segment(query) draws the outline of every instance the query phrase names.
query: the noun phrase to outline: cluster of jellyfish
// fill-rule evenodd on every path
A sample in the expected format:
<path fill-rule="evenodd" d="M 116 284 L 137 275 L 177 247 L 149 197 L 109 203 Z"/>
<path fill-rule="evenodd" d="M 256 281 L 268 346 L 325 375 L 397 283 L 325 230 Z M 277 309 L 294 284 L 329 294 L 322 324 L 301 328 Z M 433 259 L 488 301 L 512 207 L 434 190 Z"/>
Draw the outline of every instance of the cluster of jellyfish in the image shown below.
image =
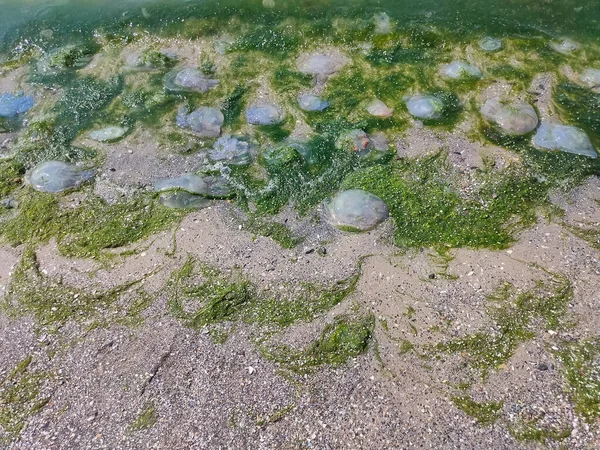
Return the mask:
<path fill-rule="evenodd" d="M 563 151 L 595 158 L 597 154 L 587 134 L 579 128 L 554 122 L 541 122 L 534 108 L 525 101 L 490 98 L 480 108 L 480 114 L 485 120 L 505 134 L 514 136 L 531 134 L 532 144 L 542 149 Z M 202 106 L 192 111 L 183 106 L 176 112 L 176 125 L 199 137 L 217 138 L 208 152 L 209 159 L 224 166 L 243 166 L 251 164 L 258 152 L 258 144 L 249 137 L 223 134 L 224 115 L 222 111 L 212 106 Z M 201 208 L 210 204 L 210 200 L 231 197 L 232 190 L 225 176 L 185 173 L 177 177 L 157 180 L 153 186 L 161 203 L 167 207 L 180 209 Z M 388 217 L 388 208 L 380 198 L 363 190 L 354 189 L 338 193 L 326 204 L 330 222 L 339 228 L 363 231 L 372 229 Z M 76 165 L 58 161 L 47 161 L 36 166 L 27 174 L 27 181 L 35 190 L 54 193 L 76 189 L 95 176 L 96 170 L 85 170 Z M 206 92 L 220 83 L 197 68 L 180 67 L 167 73 L 164 78 L 164 89 L 174 92 Z M 340 70 L 348 61 L 344 55 L 319 52 L 299 56 L 295 65 L 299 72 L 323 81 Z M 389 151 L 389 143 L 383 133 L 368 134 L 358 128 L 344 133 L 335 141 L 338 148 L 354 152 L 360 157 Z M 418 120 L 437 120 L 442 118 L 446 106 L 443 99 L 433 94 L 422 92 L 403 98 L 408 113 Z M 281 105 L 264 102 L 251 104 L 245 109 L 245 121 L 251 126 L 278 125 L 286 119 L 286 111 Z M 10 119 L 21 116 L 34 106 L 34 99 L 24 94 L 0 94 L 0 117 Z M 456 60 L 442 66 L 439 73 L 447 79 L 478 79 L 483 77 L 483 71 L 467 61 Z M 303 110 L 318 113 L 328 109 L 329 100 L 313 93 L 303 93 L 297 97 L 298 107 Z M 88 138 L 105 143 L 116 142 L 127 134 L 128 128 L 111 125 L 88 133 Z M 375 117 L 386 118 L 393 116 L 394 110 L 379 99 L 375 98 L 363 106 L 367 113 Z M 128 56 L 125 63 L 132 70 L 153 70 L 153 63 L 138 53 Z M 581 83 L 593 89 L 600 87 L 600 69 L 587 68 L 580 76 Z M 502 50 L 502 40 L 486 36 L 477 43 L 486 53 Z M 566 41 L 549 43 L 553 49 L 562 53 L 572 52 L 577 48 L 575 42 Z M 386 15 L 380 15 L 376 21 L 376 32 L 387 33 L 391 25 Z M 52 63 L 57 55 L 51 54 L 38 63 L 39 69 L 48 72 L 56 69 Z M 265 150 L 264 159 L 277 158 L 276 152 Z M 302 156 L 305 147 L 288 142 Z M 165 52 L 163 57 L 176 59 L 176 55 Z"/>

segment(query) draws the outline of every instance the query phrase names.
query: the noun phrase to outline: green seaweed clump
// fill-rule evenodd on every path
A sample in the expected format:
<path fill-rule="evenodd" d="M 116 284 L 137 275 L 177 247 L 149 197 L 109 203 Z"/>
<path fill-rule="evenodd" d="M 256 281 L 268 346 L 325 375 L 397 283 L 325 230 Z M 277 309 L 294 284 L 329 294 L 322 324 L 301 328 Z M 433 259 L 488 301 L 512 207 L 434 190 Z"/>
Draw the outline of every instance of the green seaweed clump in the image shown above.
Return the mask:
<path fill-rule="evenodd" d="M 317 315 L 329 310 L 349 296 L 355 289 L 359 276 L 355 274 L 328 287 L 319 286 L 312 283 L 303 283 L 298 286 L 292 286 L 275 295 L 265 292 L 261 292 L 237 270 L 228 275 L 215 268 L 188 258 L 181 268 L 174 271 L 169 280 L 169 288 L 170 296 L 168 302 L 171 313 L 192 328 L 201 328 L 207 325 L 229 321 L 238 321 L 269 327 L 287 327 L 299 321 L 311 321 Z"/>
<path fill-rule="evenodd" d="M 7 160 L 0 160 L 0 199 L 10 194 L 22 184 L 22 178 L 25 173 L 24 166 L 14 159 Z"/>
<path fill-rule="evenodd" d="M 544 444 L 548 441 L 560 441 L 569 438 L 573 430 L 571 426 L 567 426 L 560 429 L 539 426 L 536 424 L 537 420 L 535 420 L 530 422 L 522 421 L 518 425 L 509 427 L 509 431 L 512 436 L 519 441 L 524 442 L 536 442 Z"/>
<path fill-rule="evenodd" d="M 2 380 L 0 380 L 0 425 L 11 439 L 17 438 L 20 433 L 26 425 L 28 418 L 36 414 L 49 402 L 50 398 L 44 398 L 40 396 L 42 387 L 49 376 L 43 372 L 31 371 L 31 365 L 33 361 L 33 356 L 29 356 L 24 359 Z"/>
<path fill-rule="evenodd" d="M 570 82 L 562 82 L 555 88 L 554 97 L 562 112 L 572 123 L 580 127 L 586 131 L 597 148 L 600 146 L 600 114 L 597 113 L 600 109 L 600 94 Z"/>
<path fill-rule="evenodd" d="M 263 219 L 256 217 L 252 217 L 244 222 L 244 228 L 248 231 L 257 235 L 269 237 L 283 248 L 290 249 L 297 247 L 304 239 L 303 237 L 296 236 L 286 225 L 276 222 Z"/>
<path fill-rule="evenodd" d="M 343 183 L 345 189 L 363 189 L 380 197 L 387 205 L 396 224 L 395 239 L 397 245 L 401 247 L 433 246 L 437 248 L 467 247 L 500 249 L 509 246 L 514 240 L 513 233 L 536 221 L 534 208 L 545 199 L 545 187 L 535 180 L 517 173 L 489 180 L 479 192 L 479 198 L 463 198 L 450 183 L 445 157 L 441 153 L 415 161 L 398 161 L 386 166 L 376 166 L 357 171 L 349 175 Z"/>
<path fill-rule="evenodd" d="M 451 398 L 454 405 L 470 416 L 476 419 L 478 423 L 485 426 L 487 425 L 491 425 L 497 421 L 501 416 L 503 405 L 503 401 L 493 402 L 475 402 L 470 396 L 459 396 Z"/>
<path fill-rule="evenodd" d="M 508 361 L 520 344 L 534 338 L 536 328 L 542 327 L 555 330 L 565 325 L 563 318 L 573 295 L 573 289 L 569 280 L 561 276 L 555 275 L 546 281 L 540 281 L 530 290 L 519 292 L 510 284 L 505 284 L 488 297 L 489 301 L 488 313 L 493 321 L 493 332 L 481 331 L 435 345 L 434 352 L 460 354 L 470 368 L 477 369 L 484 380 L 490 372 Z"/>
<path fill-rule="evenodd" d="M 158 418 L 155 407 L 150 404 L 145 407 L 145 408 L 134 421 L 130 424 L 129 428 L 128 428 L 130 432 L 135 432 L 149 429 L 157 422 Z"/>
<path fill-rule="evenodd" d="M 189 258 L 184 265 L 171 276 L 169 282 L 171 293 L 168 303 L 171 314 L 178 319 L 183 320 L 186 325 L 192 328 L 201 328 L 209 324 L 233 320 L 239 317 L 244 306 L 250 302 L 254 295 L 253 286 L 237 272 L 231 277 L 224 276 L 219 270 L 206 265 L 196 264 L 194 260 Z M 198 309 L 191 311 L 189 305 L 191 299 L 200 304 Z M 200 281 L 196 280 L 195 267 L 199 265 Z"/>
<path fill-rule="evenodd" d="M 263 353 L 266 358 L 275 362 L 287 369 L 298 374 L 305 374 L 310 373 L 318 367 L 323 365 L 338 366 L 345 363 L 350 359 L 358 356 L 366 351 L 372 336 L 374 324 L 374 316 L 369 315 L 355 319 L 345 316 L 337 317 L 335 322 L 327 325 L 318 339 L 302 350 L 293 349 L 287 346 L 277 346 L 267 349 L 263 349 Z"/>
<path fill-rule="evenodd" d="M 88 197 L 78 207 L 69 207 L 60 205 L 60 198 L 54 195 L 29 191 L 22 197 L 18 214 L 8 219 L 0 225 L 0 232 L 4 239 L 11 245 L 44 243 L 55 237 L 60 252 L 67 256 L 90 257 L 109 256 L 105 250 L 121 247 L 147 237 L 158 231 L 165 230 L 181 218 L 181 214 L 165 208 L 153 200 L 143 195 L 121 203 L 109 204 L 99 197 L 93 196 Z"/>
<path fill-rule="evenodd" d="M 88 321 L 97 317 L 102 313 L 103 318 L 107 316 L 109 307 L 116 305 L 121 296 L 141 280 L 136 280 L 108 290 L 85 289 L 66 285 L 62 280 L 46 276 L 41 273 L 35 251 L 30 247 L 26 247 L 20 262 L 15 269 L 7 294 L 2 301 L 2 308 L 12 317 L 27 315 L 32 315 L 39 326 L 59 328 L 70 319 Z M 141 312 L 139 304 L 135 311 L 131 308 L 126 311 L 133 314 Z"/>
<path fill-rule="evenodd" d="M 556 353 L 562 363 L 562 372 L 568 386 L 568 390 L 575 405 L 575 409 L 587 422 L 595 422 L 600 416 L 600 341 L 596 339 L 586 341 L 570 343 L 565 343 L 561 349 Z"/>

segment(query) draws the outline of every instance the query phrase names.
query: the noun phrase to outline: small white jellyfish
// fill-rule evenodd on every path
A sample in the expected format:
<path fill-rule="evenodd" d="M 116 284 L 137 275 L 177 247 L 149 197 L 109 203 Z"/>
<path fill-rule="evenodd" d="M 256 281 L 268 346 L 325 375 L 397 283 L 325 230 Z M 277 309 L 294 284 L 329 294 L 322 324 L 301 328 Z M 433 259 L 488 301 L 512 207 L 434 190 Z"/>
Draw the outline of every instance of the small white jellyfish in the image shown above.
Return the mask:
<path fill-rule="evenodd" d="M 185 209 L 201 209 L 207 207 L 211 204 L 211 200 L 202 196 L 179 190 L 180 191 L 173 191 L 161 192 L 159 195 L 159 202 L 167 208 L 178 209 L 184 210 Z"/>
<path fill-rule="evenodd" d="M 178 126 L 190 129 L 200 136 L 205 137 L 218 137 L 221 133 L 221 127 L 224 122 L 224 117 L 221 111 L 215 108 L 209 107 L 201 107 L 188 114 L 187 115 L 185 107 L 181 107 L 178 111 L 176 122 Z"/>
<path fill-rule="evenodd" d="M 173 190 L 182 190 L 194 194 L 204 194 L 208 192 L 208 186 L 204 179 L 200 176 L 193 173 L 187 173 L 175 178 L 166 178 L 158 180 L 154 183 L 154 189 L 158 192 Z"/>
<path fill-rule="evenodd" d="M 490 122 L 498 126 L 504 133 L 512 135 L 524 135 L 534 130 L 537 126 L 539 122 L 537 114 L 533 107 L 526 102 L 518 101 L 510 103 L 505 103 L 496 98 L 486 100 L 486 102 L 480 109 L 481 114 Z"/>
<path fill-rule="evenodd" d="M 551 48 L 557 52 L 566 55 L 570 55 L 575 51 L 579 49 L 579 44 L 568 38 L 566 38 L 559 41 L 551 41 L 549 44 L 550 48 Z"/>
<path fill-rule="evenodd" d="M 179 70 L 170 72 L 165 76 L 164 83 L 166 88 L 172 91 L 190 91 L 205 92 L 217 86 L 219 82 L 215 79 L 208 79 L 203 73 L 197 69 L 189 68 L 185 68 Z"/>
<path fill-rule="evenodd" d="M 315 76 L 326 77 L 335 73 L 342 69 L 347 62 L 346 58 L 341 55 L 334 54 L 314 53 L 313 54 L 303 55 L 300 56 L 297 61 L 297 69 L 302 73 Z"/>
<path fill-rule="evenodd" d="M 502 40 L 490 36 L 486 36 L 478 41 L 478 46 L 483 50 L 487 52 L 494 52 L 500 50 L 502 47 Z"/>
<path fill-rule="evenodd" d="M 159 179 L 154 184 L 154 188 L 156 192 L 179 191 L 184 191 L 192 194 L 199 195 L 210 198 L 226 198 L 230 196 L 231 192 L 231 188 L 228 181 L 223 176 L 204 175 L 200 175 L 193 173 L 186 173 L 178 177 Z"/>
<path fill-rule="evenodd" d="M 353 129 L 339 136 L 335 144 L 337 148 L 353 153 L 362 158 L 376 160 L 389 153 L 389 141 L 383 132 L 374 132 L 371 136 L 359 129 Z"/>
<path fill-rule="evenodd" d="M 370 144 L 370 140 L 366 132 L 362 130 L 358 129 L 354 129 L 340 135 L 337 139 L 335 144 L 337 148 L 356 153 L 360 153 L 368 149 Z"/>
<path fill-rule="evenodd" d="M 580 82 L 591 89 L 600 88 L 600 69 L 591 68 L 587 68 L 580 74 Z"/>
<path fill-rule="evenodd" d="M 225 55 L 231 48 L 235 43 L 235 39 L 229 35 L 225 35 L 215 41 L 213 45 L 216 52 L 220 55 Z"/>
<path fill-rule="evenodd" d="M 96 130 L 89 133 L 88 137 L 93 140 L 100 142 L 114 142 L 120 139 L 125 135 L 128 130 L 127 128 L 118 126 L 111 126 Z"/>
<path fill-rule="evenodd" d="M 224 135 L 215 142 L 213 148 L 209 152 L 209 157 L 214 161 L 232 165 L 246 165 L 251 162 L 256 151 L 257 146 L 244 137 L 233 137 L 230 135 Z"/>
<path fill-rule="evenodd" d="M 482 78 L 483 74 L 481 70 L 477 67 L 467 62 L 463 61 L 453 61 L 450 63 L 442 66 L 441 70 L 442 74 L 445 78 L 454 79 L 469 78 L 473 78 L 477 79 Z"/>
<path fill-rule="evenodd" d="M 273 125 L 281 123 L 285 117 L 285 113 L 280 106 L 271 104 L 255 104 L 248 107 L 245 112 L 247 123 L 253 125 Z"/>
<path fill-rule="evenodd" d="M 329 220 L 331 224 L 344 230 L 355 231 L 367 231 L 372 229 L 384 221 L 389 217 L 389 211 L 387 205 L 377 196 L 366 191 L 358 189 L 350 189 L 342 192 L 335 196 L 330 202 L 326 204 L 326 208 L 329 214 Z"/>
<path fill-rule="evenodd" d="M 393 113 L 393 108 L 389 108 L 384 102 L 378 99 L 375 99 L 367 104 L 366 108 L 367 112 L 373 116 L 377 117 L 384 118 L 390 117 Z"/>
<path fill-rule="evenodd" d="M 75 165 L 59 161 L 48 161 L 38 164 L 28 175 L 26 180 L 35 190 L 43 192 L 56 193 L 79 188 L 85 182 L 94 178 L 96 170 L 85 170 Z"/>
<path fill-rule="evenodd" d="M 376 34 L 388 34 L 393 31 L 394 25 L 387 13 L 383 12 L 380 12 L 373 15 L 373 21 L 375 25 L 375 30 L 374 30 Z"/>
<path fill-rule="evenodd" d="M 541 124 L 533 138 L 533 144 L 538 147 L 551 150 L 559 150 L 565 152 L 586 156 L 593 158 L 597 158 L 597 154 L 587 134 L 582 130 L 577 127 L 545 122 Z"/>
<path fill-rule="evenodd" d="M 437 119 L 441 118 L 444 107 L 442 100 L 437 97 L 430 95 L 423 95 L 420 94 L 405 98 L 406 105 L 409 113 L 415 117 L 423 119 Z"/>
<path fill-rule="evenodd" d="M 315 95 L 309 94 L 304 94 L 298 97 L 298 103 L 301 109 L 308 111 L 322 111 L 329 106 L 329 102 L 326 101 Z"/>

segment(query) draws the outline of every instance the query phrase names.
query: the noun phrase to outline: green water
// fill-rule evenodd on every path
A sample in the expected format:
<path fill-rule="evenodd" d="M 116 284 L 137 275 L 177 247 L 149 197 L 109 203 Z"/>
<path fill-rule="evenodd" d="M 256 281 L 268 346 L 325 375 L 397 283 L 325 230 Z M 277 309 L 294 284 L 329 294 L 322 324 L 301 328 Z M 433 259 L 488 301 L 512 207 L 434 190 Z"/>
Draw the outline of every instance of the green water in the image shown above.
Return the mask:
<path fill-rule="evenodd" d="M 600 58 L 600 1 L 539 1 L 509 0 L 494 2 L 476 0 L 359 2 L 355 1 L 180 1 L 78 2 L 68 0 L 51 2 L 3 1 L 0 22 L 0 57 L 3 72 L 26 69 L 25 85 L 34 90 L 38 106 L 28 113 L 26 125 L 10 130 L 18 132 L 11 158 L 0 161 L 0 187 L 2 195 L 26 200 L 28 215 L 19 212 L 4 221 L 4 230 L 27 230 L 42 223 L 56 223 L 57 209 L 43 208 L 46 219 L 35 218 L 36 198 L 19 178 L 39 162 L 58 159 L 101 168 L 104 154 L 77 143 L 77 138 L 102 125 L 121 125 L 133 131 L 142 126 L 175 154 L 196 154 L 207 145 L 172 126 L 178 105 L 219 107 L 225 116 L 223 133 L 249 133 L 261 150 L 250 167 L 230 167 L 226 172 L 237 206 L 264 220 L 290 205 L 303 217 L 342 188 L 361 188 L 375 193 L 387 203 L 396 226 L 395 242 L 400 246 L 471 247 L 503 248 L 512 242 L 516 231 L 535 222 L 536 213 L 547 206 L 548 193 L 556 189 L 570 189 L 600 171 L 597 161 L 575 155 L 533 149 L 529 135 L 519 139 L 501 134 L 482 123 L 473 95 L 501 79 L 511 84 L 515 95 L 531 99 L 530 84 L 538 73 L 551 73 L 557 78 L 552 93 L 552 108 L 561 121 L 584 129 L 597 149 L 600 145 L 600 94 L 568 80 L 561 68 L 567 65 L 575 72 L 598 65 Z M 440 132 L 451 132 L 467 120 L 475 122 L 465 138 L 502 146 L 521 162 L 500 172 L 485 166 L 466 178 L 449 170 L 446 150 L 423 158 L 396 158 L 393 146 L 380 158 L 362 158 L 335 145 L 341 135 L 351 129 L 385 133 L 393 144 L 413 126 L 402 97 L 419 92 L 433 93 L 447 103 L 442 118 L 424 122 L 424 126 Z M 136 45 L 156 55 L 161 46 L 184 46 L 199 41 L 205 53 L 199 67 L 219 79 L 219 86 L 206 93 L 173 93 L 163 89 L 164 74 L 176 64 L 185 66 L 185 61 L 168 62 L 148 73 L 131 75 L 122 70 L 121 53 Z M 326 82 L 321 95 L 332 103 L 323 113 L 300 113 L 296 101 L 298 93 L 312 87 L 313 80 L 297 71 L 295 61 L 302 52 L 335 47 L 349 58 L 349 64 Z M 281 125 L 256 127 L 249 132 L 242 112 L 259 90 L 257 78 L 265 77 L 277 102 L 293 113 Z M 265 159 L 265 150 L 278 145 L 294 132 L 294 117 L 301 117 L 311 131 L 304 144 L 311 157 L 300 157 L 294 149 L 272 164 Z M 442 81 L 438 75 L 440 65 L 460 57 L 473 59 L 485 73 L 483 80 Z M 52 74 L 39 72 L 39 61 L 66 45 L 77 46 L 62 62 L 68 68 Z M 376 96 L 396 111 L 391 118 L 373 118 L 362 112 L 360 104 Z M 108 70 L 82 70 L 76 65 L 81 58 L 115 59 Z M 548 46 L 551 41 L 566 38 L 576 41 L 580 48 L 570 56 L 557 53 Z M 503 50 L 487 54 L 477 48 L 477 41 L 486 35 L 503 39 Z M 376 33 L 373 16 L 385 12 L 393 24 L 392 32 Z M 215 54 L 214 42 L 228 35 L 230 47 L 224 55 Z M 478 186 L 473 195 L 463 195 L 458 186 L 473 182 Z M 65 231 L 45 231 L 44 240 Z M 11 235 L 8 240 L 15 244 L 25 240 Z M 82 249 L 81 254 L 96 253 L 99 249 Z M 156 230 L 148 216 L 147 230 Z M 43 92 L 58 92 L 51 100 Z"/>

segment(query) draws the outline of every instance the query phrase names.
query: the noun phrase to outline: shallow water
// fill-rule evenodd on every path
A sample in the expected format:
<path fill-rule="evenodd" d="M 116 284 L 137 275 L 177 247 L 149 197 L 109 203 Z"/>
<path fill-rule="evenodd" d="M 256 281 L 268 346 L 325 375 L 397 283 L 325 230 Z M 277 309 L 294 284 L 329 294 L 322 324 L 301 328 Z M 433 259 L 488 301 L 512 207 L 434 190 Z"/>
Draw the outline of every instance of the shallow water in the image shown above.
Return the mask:
<path fill-rule="evenodd" d="M 361 376 L 345 376 L 352 385 L 328 404 L 345 426 L 357 428 L 336 406 L 358 393 L 389 410 L 414 415 L 403 393 L 394 404 L 387 391 L 392 381 L 411 390 L 424 383 L 428 395 L 439 395 L 452 425 L 458 409 L 488 408 L 466 398 L 467 391 L 483 393 L 488 372 L 503 379 L 502 393 L 495 392 L 490 412 L 504 415 L 490 439 L 518 439 L 511 422 L 530 397 L 531 363 L 519 376 L 529 395 L 514 400 L 508 360 L 534 338 L 546 361 L 557 360 L 549 345 L 566 351 L 575 342 L 558 327 L 569 308 L 578 304 L 583 324 L 574 335 L 596 335 L 599 228 L 596 220 L 600 148 L 600 0 L 384 0 L 376 2 L 339 0 L 195 0 L 49 1 L 0 0 L 0 235 L 5 266 L 0 265 L 0 281 L 13 280 L 0 290 L 0 323 L 4 324 L 4 294 L 44 332 L 32 341 L 41 348 L 78 327 L 63 325 L 85 319 L 85 345 L 101 345 L 95 332 L 115 333 L 111 316 L 146 310 L 151 339 L 161 339 L 173 325 L 186 343 L 223 339 L 241 329 L 232 347 L 161 352 L 139 340 L 151 356 L 120 356 L 139 374 L 154 370 L 139 392 L 116 381 L 120 394 L 146 398 L 192 353 L 216 357 L 218 370 L 185 370 L 191 377 L 205 372 L 209 385 L 181 396 L 197 427 L 198 405 L 191 397 L 219 391 L 212 411 L 232 406 L 220 399 L 238 395 L 246 408 L 248 400 L 270 398 L 250 391 L 258 385 L 245 376 L 265 377 L 273 366 L 302 373 L 298 386 L 309 383 L 312 366 L 361 365 L 360 354 L 372 350 L 378 361 Z M 329 401 L 311 396 L 306 409 L 298 392 L 291 407 L 269 415 L 269 424 L 253 416 L 245 429 L 218 416 L 218 426 L 200 425 L 221 448 L 262 434 L 287 415 L 305 411 L 325 429 L 312 404 Z M 71 435 L 112 431 L 96 424 L 107 418 L 125 424 L 112 405 L 100 414 L 80 411 L 76 418 L 55 400 L 26 407 L 9 438 L 16 439 L 29 416 L 54 408 Z M 82 365 L 120 350 L 115 338 L 87 358 L 71 358 L 73 348 L 41 350 L 57 368 L 65 355 Z M 13 370 L 0 363 L 0 403 L 0 428 L 6 428 L 5 400 L 28 367 Z M 373 367 L 385 369 L 383 360 L 401 375 L 385 381 L 385 396 L 363 394 Z M 166 388 L 157 403 L 161 439 L 171 439 L 170 429 L 188 426 L 175 415 L 161 409 L 173 391 Z M 437 419 L 425 418 L 423 430 L 380 420 L 385 434 L 404 433 L 410 448 Z M 436 446 L 450 445 L 443 435 L 450 429 L 464 448 L 485 448 L 449 424 Z M 555 376 L 537 395 L 566 405 Z M 226 362 L 254 366 L 238 367 L 224 389 L 214 387 Z M 442 352 L 464 361 L 458 370 L 438 371 Z M 591 408 L 584 413 L 597 422 L 599 385 L 593 372 Z M 356 408 L 363 429 L 374 428 L 364 408 Z M 56 389 L 69 392 L 80 377 L 66 370 L 71 379 Z M 295 338 L 305 350 L 278 355 Z M 18 335 L 0 328 L 0 345 Z M 157 357 L 161 362 L 146 368 L 132 364 Z M 44 417 L 36 440 L 53 428 Z M 9 395 L 28 404 L 39 395 Z M 81 418 L 87 424 L 76 434 L 71 425 Z M 103 295 L 90 282 L 114 287 Z M 255 342 L 242 352 L 234 349 L 243 340 Z M 76 294 L 67 286 L 86 276 Z M 74 399 L 73 407 L 90 405 L 89 400 Z M 86 367 L 81 374 L 105 381 Z M 417 375 L 406 378 L 405 361 Z M 556 288 L 539 281 L 549 276 Z M 484 295 L 495 301 L 492 312 Z M 106 315 L 101 325 L 90 320 Z"/>

